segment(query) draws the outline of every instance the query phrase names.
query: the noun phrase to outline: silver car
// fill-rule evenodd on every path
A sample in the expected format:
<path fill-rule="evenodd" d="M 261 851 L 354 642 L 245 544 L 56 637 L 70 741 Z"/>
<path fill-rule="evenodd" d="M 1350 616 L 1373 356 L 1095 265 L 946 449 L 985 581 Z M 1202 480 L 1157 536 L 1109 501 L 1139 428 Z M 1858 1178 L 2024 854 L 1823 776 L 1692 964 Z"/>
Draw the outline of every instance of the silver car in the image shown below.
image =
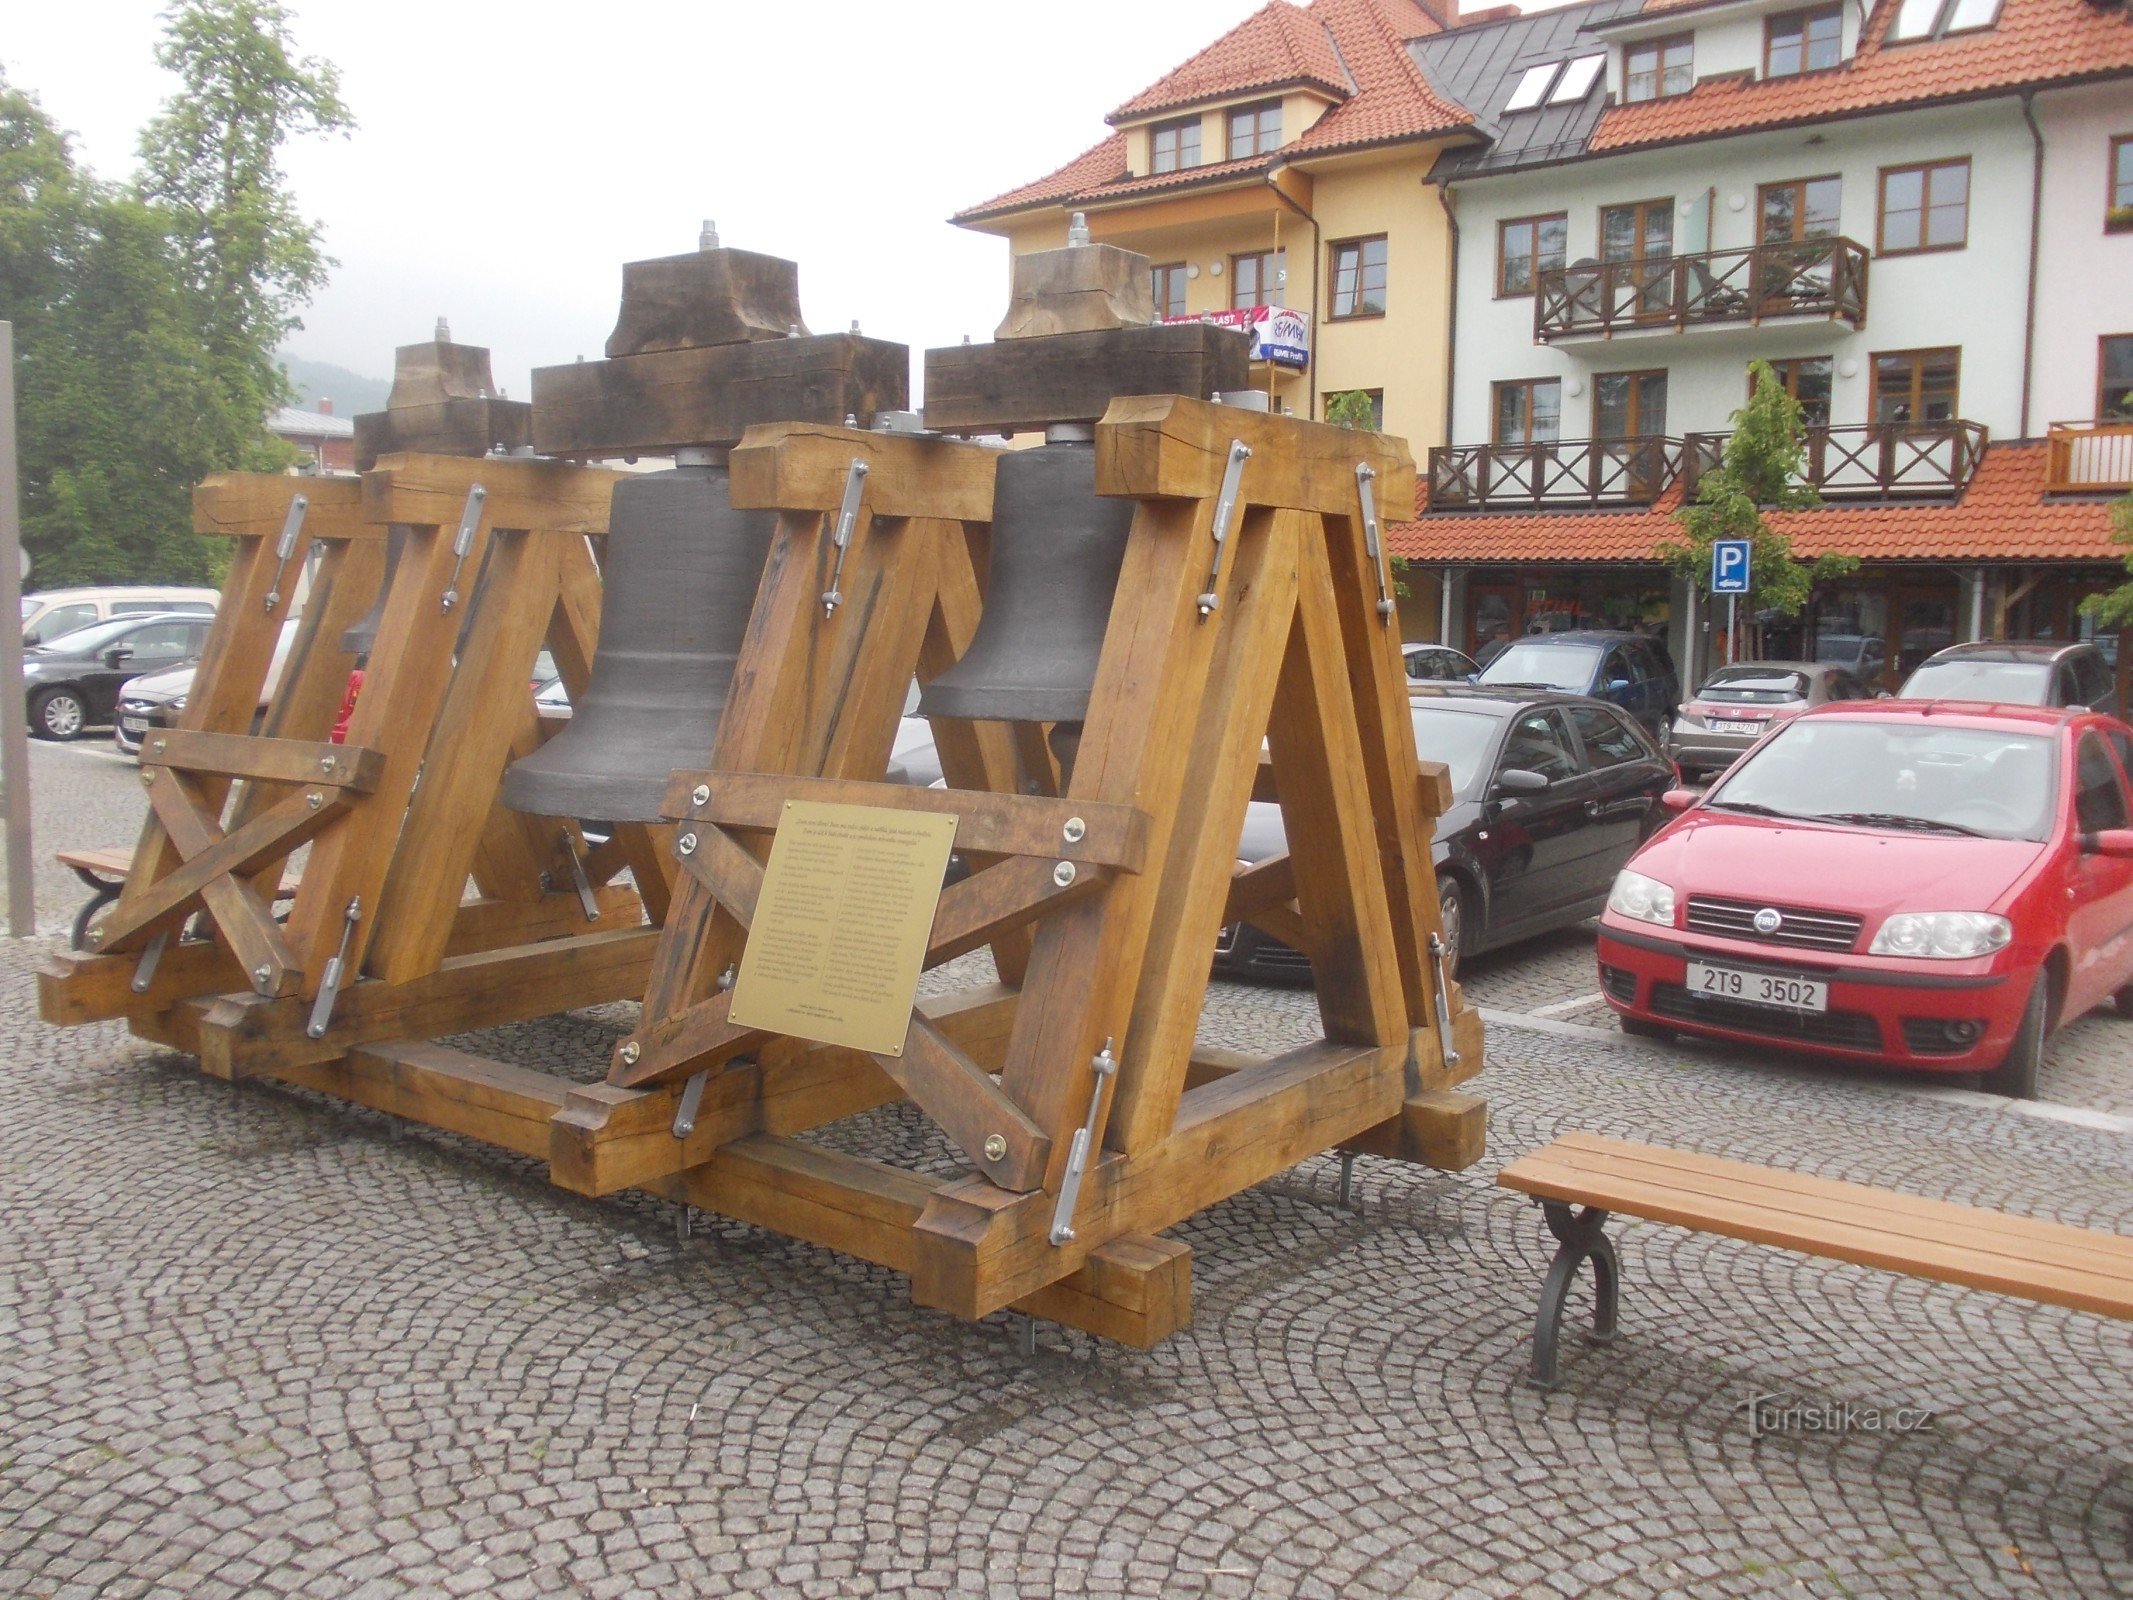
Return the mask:
<path fill-rule="evenodd" d="M 1874 698 L 1841 663 L 1758 660 L 1718 668 L 1678 711 L 1673 725 L 1671 752 L 1686 781 L 1725 770 L 1768 731 L 1811 707 L 1835 701 Z"/>

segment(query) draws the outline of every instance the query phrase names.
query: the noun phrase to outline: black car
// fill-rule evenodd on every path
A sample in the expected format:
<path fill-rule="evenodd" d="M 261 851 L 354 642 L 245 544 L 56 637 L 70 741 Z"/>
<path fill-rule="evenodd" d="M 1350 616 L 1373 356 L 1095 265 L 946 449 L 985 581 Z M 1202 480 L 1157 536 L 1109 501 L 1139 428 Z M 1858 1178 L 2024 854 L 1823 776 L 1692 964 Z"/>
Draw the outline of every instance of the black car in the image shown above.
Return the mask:
<path fill-rule="evenodd" d="M 199 656 L 213 617 L 205 614 L 161 613 L 120 617 L 84 627 L 24 652 L 23 665 L 30 733 L 40 738 L 71 741 L 92 726 L 111 725 L 121 686 L 131 678 L 167 671 Z"/>
<path fill-rule="evenodd" d="M 1897 693 L 1900 699 L 1955 699 L 2063 707 L 2078 706 L 2113 716 L 2120 714 L 2114 670 L 2102 652 L 2093 644 L 2061 642 L 1977 641 L 1944 648 L 1918 665 Z"/>
<path fill-rule="evenodd" d="M 1680 701 L 1680 687 L 1673 664 L 1657 640 L 1643 634 L 1622 631 L 1574 630 L 1522 637 L 1495 656 L 1481 671 L 1479 683 L 1508 689 L 1549 690 L 1595 697 L 1625 708 L 1662 746 Z"/>
<path fill-rule="evenodd" d="M 1419 755 L 1448 766 L 1454 803 L 1436 825 L 1432 849 L 1452 964 L 1466 955 L 1578 923 L 1602 909 L 1617 871 L 1665 816 L 1658 799 L 1675 781 L 1672 764 L 1625 709 L 1584 696 L 1448 686 L 1415 689 L 1409 696 Z M 1246 924 L 1223 930 L 1215 970 L 1227 976 L 1309 978 L 1305 956 Z M 1254 802 L 1239 856 L 1256 861 L 1286 849 L 1278 806 Z"/>

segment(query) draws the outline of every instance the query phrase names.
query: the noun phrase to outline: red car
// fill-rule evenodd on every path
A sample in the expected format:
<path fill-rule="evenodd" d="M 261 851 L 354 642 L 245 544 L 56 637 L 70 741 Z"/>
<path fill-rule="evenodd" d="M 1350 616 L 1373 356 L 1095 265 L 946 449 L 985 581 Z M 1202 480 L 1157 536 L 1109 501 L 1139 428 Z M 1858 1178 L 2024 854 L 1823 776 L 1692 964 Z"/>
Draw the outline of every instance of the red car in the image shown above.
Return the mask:
<path fill-rule="evenodd" d="M 1601 988 L 1628 1033 L 1669 1037 L 1676 1032 L 1805 1048 L 1819 1054 L 1942 1073 L 1983 1073 L 1987 1089 L 2030 1098 L 2048 1033 L 2108 1000 L 2133 1012 L 2133 810 L 2127 793 L 2133 730 L 2113 718 L 2076 710 L 1965 702 L 1878 701 L 1817 707 L 1773 733 L 1704 796 L 1672 791 L 1665 803 L 1684 812 L 1635 854 L 1615 880 L 1597 939 Z"/>

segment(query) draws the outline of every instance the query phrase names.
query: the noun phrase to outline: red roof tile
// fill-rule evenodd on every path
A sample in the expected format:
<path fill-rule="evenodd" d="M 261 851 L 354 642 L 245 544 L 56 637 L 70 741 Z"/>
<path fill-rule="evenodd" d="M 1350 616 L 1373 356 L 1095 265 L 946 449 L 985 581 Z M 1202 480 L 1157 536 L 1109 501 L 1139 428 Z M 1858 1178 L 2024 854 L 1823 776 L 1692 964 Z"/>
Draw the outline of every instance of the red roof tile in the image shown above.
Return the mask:
<path fill-rule="evenodd" d="M 1275 0 L 1114 110 L 1106 120 L 1116 123 L 1134 120 L 1162 111 L 1259 89 L 1293 85 L 1313 85 L 1341 98 L 1349 92 L 1348 76 L 1324 26 L 1291 0 Z"/>
<path fill-rule="evenodd" d="M 1938 40 L 1883 44 L 1901 0 L 1879 0 L 1856 57 L 1837 70 L 1755 81 L 1730 76 L 1701 83 L 1685 95 L 1607 108 L 1587 145 L 1591 152 L 1626 149 L 1984 92 L 2038 83 L 2133 73 L 2133 8 L 2104 9 L 2088 0 L 2006 0 L 1995 27 Z M 1647 0 L 1646 10 L 1660 8 L 1668 0 Z"/>
<path fill-rule="evenodd" d="M 2043 495 L 2047 447 L 2041 442 L 1989 444 L 1973 481 L 1960 500 L 1855 506 L 1832 503 L 1810 510 L 1772 514 L 1770 524 L 1790 537 L 1795 553 L 1804 558 L 1840 552 L 1868 561 L 1956 560 L 2001 563 L 2083 560 L 2116 563 L 2128 554 L 2112 540 L 2109 502 L 2094 498 L 2054 498 Z M 1680 535 L 1671 514 L 1681 499 L 1676 487 L 1650 509 L 1491 513 L 1446 512 L 1388 528 L 1388 544 L 1395 554 L 1418 562 L 1468 565 L 1552 562 L 1639 562 L 1653 560 L 1655 547 Z"/>
<path fill-rule="evenodd" d="M 1289 49 L 1290 30 L 1301 26 L 1325 42 L 1326 57 L 1344 70 L 1337 84 L 1324 85 L 1342 98 L 1310 128 L 1276 152 L 1241 161 L 1211 163 L 1162 175 L 1128 175 L 1124 133 L 1116 133 L 1055 172 L 956 214 L 955 221 L 970 222 L 1041 204 L 1092 205 L 1130 195 L 1199 185 L 1258 172 L 1301 154 L 1317 154 L 1449 132 L 1472 124 L 1472 114 L 1433 93 L 1405 48 L 1404 40 L 1441 29 L 1434 13 L 1415 0 L 1314 0 L 1306 9 L 1277 0 L 1112 115 L 1141 116 L 1183 101 L 1150 98 L 1184 92 L 1184 83 L 1198 84 L 1191 97 L 1202 101 L 1284 82 L 1320 80 L 1263 76 L 1276 69 L 1277 51 Z M 1257 55 L 1231 45 L 1256 25 Z"/>

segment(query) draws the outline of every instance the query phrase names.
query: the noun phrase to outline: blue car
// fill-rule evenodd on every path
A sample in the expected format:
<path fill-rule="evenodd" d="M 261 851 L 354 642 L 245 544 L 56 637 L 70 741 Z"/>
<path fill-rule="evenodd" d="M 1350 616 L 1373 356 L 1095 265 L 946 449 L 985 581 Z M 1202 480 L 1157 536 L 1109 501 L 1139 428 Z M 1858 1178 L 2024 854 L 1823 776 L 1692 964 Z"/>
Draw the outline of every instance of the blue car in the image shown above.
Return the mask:
<path fill-rule="evenodd" d="M 1679 683 L 1671 662 L 1657 640 L 1642 634 L 1592 630 L 1526 636 L 1510 644 L 1485 665 L 1477 681 L 1483 685 L 1585 694 L 1619 706 L 1630 713 L 1663 748 L 1680 696 Z"/>

